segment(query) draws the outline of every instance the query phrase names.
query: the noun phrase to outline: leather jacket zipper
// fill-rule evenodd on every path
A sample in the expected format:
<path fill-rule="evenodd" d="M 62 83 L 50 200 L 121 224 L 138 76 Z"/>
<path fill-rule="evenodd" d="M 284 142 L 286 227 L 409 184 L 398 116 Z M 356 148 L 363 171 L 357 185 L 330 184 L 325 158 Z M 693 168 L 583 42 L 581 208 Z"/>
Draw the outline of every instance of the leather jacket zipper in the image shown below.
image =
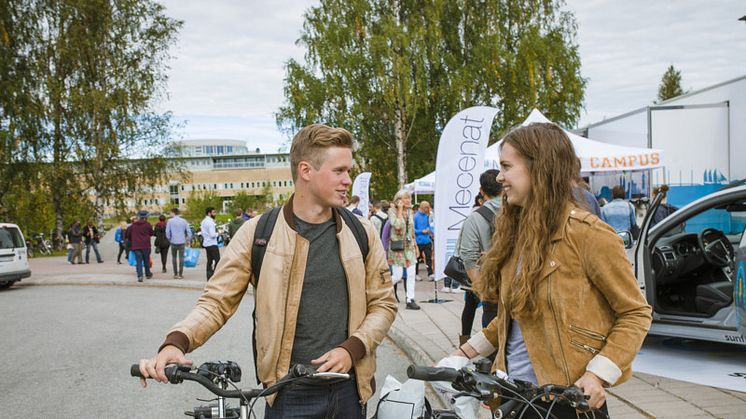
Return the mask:
<path fill-rule="evenodd" d="M 585 350 L 593 354 L 597 354 L 601 351 L 591 346 L 581 342 L 579 342 L 571 338 L 570 343 L 575 346 Z"/>
<path fill-rule="evenodd" d="M 568 370 L 567 363 L 562 342 L 559 323 L 557 317 L 552 300 L 552 286 L 551 275 L 547 280 L 548 286 L 547 284 L 548 303 L 550 307 L 555 324 L 557 335 L 558 341 L 558 345 L 562 356 L 563 366 L 563 371 L 566 377 L 566 381 L 569 383 L 571 382 L 569 376 Z"/>
<path fill-rule="evenodd" d="M 607 338 L 605 335 L 583 328 L 573 325 L 569 325 L 569 329 L 581 335 L 592 339 L 599 340 L 605 342 Z"/>

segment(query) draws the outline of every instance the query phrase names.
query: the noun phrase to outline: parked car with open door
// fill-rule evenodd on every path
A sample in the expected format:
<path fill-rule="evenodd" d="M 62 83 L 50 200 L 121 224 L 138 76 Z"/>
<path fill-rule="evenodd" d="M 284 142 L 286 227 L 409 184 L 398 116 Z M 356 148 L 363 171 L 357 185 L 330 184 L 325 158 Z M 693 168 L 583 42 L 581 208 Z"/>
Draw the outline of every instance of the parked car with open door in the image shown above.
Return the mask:
<path fill-rule="evenodd" d="M 633 264 L 638 283 L 653 308 L 653 324 L 649 333 L 746 345 L 746 323 L 744 293 L 744 265 L 746 257 L 746 186 L 743 182 L 705 196 L 681 208 L 651 228 L 652 216 L 665 197 L 666 191 L 662 191 L 652 203 L 642 223 L 640 236 L 633 253 Z"/>

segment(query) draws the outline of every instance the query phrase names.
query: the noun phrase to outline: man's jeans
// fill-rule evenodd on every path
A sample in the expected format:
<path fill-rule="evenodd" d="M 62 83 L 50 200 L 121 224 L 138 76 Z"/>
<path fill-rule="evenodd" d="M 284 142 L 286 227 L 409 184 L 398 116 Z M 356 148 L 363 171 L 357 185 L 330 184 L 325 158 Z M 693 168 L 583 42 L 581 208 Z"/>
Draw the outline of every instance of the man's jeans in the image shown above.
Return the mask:
<path fill-rule="evenodd" d="M 291 419 L 295 418 L 314 419 L 324 419 L 328 418 L 341 419 L 366 419 L 366 406 L 361 406 L 357 391 L 357 387 L 354 379 L 328 384 L 291 384 L 280 391 L 272 406 L 266 406 L 264 419 Z"/>
<path fill-rule="evenodd" d="M 184 262 L 185 248 L 185 244 L 171 244 L 171 248 L 173 271 L 174 275 L 182 275 L 183 273 Z M 178 257 L 178 263 L 177 260 L 177 255 Z"/>
<path fill-rule="evenodd" d="M 94 239 L 90 241 L 90 242 L 86 244 L 85 263 L 89 263 L 90 250 L 92 246 L 93 247 L 95 254 L 97 262 L 101 262 L 102 260 L 101 256 L 97 248 L 97 244 Z"/>
<path fill-rule="evenodd" d="M 206 267 L 206 271 L 207 281 L 211 278 L 218 263 L 220 259 L 220 254 L 218 245 L 214 245 L 205 247 L 207 259 Z"/>
<path fill-rule="evenodd" d="M 136 250 L 131 250 L 134 252 L 136 259 L 136 270 L 138 279 L 143 277 L 143 265 L 145 270 L 145 275 L 149 277 L 153 275 L 150 268 L 150 257 L 151 249 L 138 249 Z"/>

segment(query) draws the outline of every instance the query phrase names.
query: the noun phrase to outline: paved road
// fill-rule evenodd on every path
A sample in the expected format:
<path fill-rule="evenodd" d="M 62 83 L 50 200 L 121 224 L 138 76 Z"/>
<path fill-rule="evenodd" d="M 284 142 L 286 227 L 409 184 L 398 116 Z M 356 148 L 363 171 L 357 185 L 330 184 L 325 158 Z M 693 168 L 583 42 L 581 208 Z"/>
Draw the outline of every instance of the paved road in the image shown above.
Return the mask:
<path fill-rule="evenodd" d="M 185 383 L 177 386 L 154 383 L 146 389 L 141 388 L 137 380 L 129 376 L 129 366 L 143 357 L 151 356 L 162 341 L 164 332 L 189 310 L 199 294 L 197 290 L 165 288 L 141 288 L 98 286 L 50 286 L 44 287 L 11 288 L 0 293 L 0 352 L 3 358 L 3 370 L 0 374 L 0 404 L 3 408 L 3 417 L 20 418 L 33 417 L 88 418 L 92 417 L 123 418 L 183 417 L 184 410 L 201 404 L 195 398 L 208 398 L 212 395 L 195 383 Z M 189 355 L 197 363 L 213 360 L 233 360 L 243 367 L 242 388 L 251 387 L 255 384 L 251 354 L 250 328 L 252 304 L 250 298 L 245 300 L 230 322 L 202 348 Z M 377 382 L 382 383 L 387 373 L 403 382 L 409 361 L 404 353 L 387 340 L 379 349 Z M 376 405 L 374 400 L 369 406 L 369 410 Z"/>

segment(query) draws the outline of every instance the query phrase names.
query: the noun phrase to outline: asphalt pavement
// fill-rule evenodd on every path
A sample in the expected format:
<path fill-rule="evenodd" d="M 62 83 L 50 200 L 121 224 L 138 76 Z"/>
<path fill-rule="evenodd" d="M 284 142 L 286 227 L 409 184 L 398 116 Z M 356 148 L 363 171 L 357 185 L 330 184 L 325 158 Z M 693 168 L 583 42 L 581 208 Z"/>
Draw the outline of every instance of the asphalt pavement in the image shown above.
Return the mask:
<path fill-rule="evenodd" d="M 182 417 L 184 411 L 208 403 L 197 401 L 212 399 L 213 395 L 196 383 L 188 382 L 178 385 L 151 382 L 146 390 L 129 374 L 130 366 L 141 358 L 153 356 L 168 329 L 190 310 L 199 295 L 199 289 L 185 288 L 86 286 L 15 287 L 0 292 L 0 333 L 3 337 L 0 349 L 4 360 L 0 383 L 0 404 L 3 408 L 3 418 L 159 418 Z M 188 358 L 198 365 L 206 361 L 231 360 L 241 365 L 243 374 L 239 387 L 246 389 L 256 387 L 251 350 L 251 313 L 254 302 L 249 297 L 241 305 L 231 320 L 202 347 L 189 354 Z M 387 338 L 378 349 L 377 382 L 383 383 L 385 376 L 390 374 L 403 382 L 410 361 L 402 351 Z M 255 411 L 259 417 L 263 417 L 264 401 L 258 399 Z M 378 395 L 369 402 L 369 409 L 375 409 Z"/>

